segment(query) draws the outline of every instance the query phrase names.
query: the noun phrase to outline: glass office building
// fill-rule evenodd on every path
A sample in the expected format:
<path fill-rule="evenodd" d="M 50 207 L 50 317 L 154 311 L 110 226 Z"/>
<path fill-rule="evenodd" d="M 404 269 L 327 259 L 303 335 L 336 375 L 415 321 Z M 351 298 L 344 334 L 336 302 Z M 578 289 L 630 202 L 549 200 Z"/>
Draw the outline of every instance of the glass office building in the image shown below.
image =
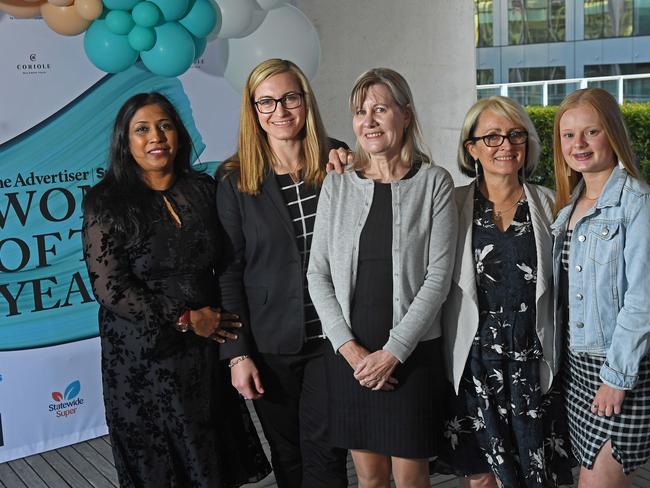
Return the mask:
<path fill-rule="evenodd" d="M 650 0 L 474 0 L 477 73 L 477 84 L 505 83 L 650 73 Z M 650 102 L 650 79 L 626 80 L 626 99 Z M 563 98 L 570 86 L 549 86 L 549 101 Z M 539 87 L 518 87 L 524 99 L 526 90 L 539 90 Z M 603 82 L 605 88 L 612 82 Z"/>

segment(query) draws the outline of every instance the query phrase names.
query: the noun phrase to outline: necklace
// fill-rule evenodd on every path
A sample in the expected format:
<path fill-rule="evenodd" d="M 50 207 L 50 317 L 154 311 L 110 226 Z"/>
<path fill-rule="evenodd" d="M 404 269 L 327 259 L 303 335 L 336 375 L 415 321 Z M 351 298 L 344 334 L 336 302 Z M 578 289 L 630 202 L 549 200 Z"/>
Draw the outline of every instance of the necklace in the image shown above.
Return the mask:
<path fill-rule="evenodd" d="M 500 222 L 502 219 L 503 214 L 508 212 L 512 210 L 521 200 L 524 195 L 524 188 L 522 187 L 521 193 L 517 199 L 509 208 L 501 210 L 497 210 L 496 208 L 493 208 L 493 220 L 496 222 Z"/>

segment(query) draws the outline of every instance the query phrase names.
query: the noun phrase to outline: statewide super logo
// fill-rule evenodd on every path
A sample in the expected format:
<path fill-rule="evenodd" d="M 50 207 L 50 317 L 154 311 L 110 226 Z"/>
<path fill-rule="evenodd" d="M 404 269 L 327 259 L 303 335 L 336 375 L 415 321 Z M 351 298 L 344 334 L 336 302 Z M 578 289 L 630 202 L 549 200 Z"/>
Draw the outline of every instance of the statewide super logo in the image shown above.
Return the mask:
<path fill-rule="evenodd" d="M 81 385 L 79 380 L 75 380 L 66 387 L 63 394 L 57 390 L 51 393 L 52 398 L 56 403 L 49 404 L 49 411 L 54 413 L 56 417 L 67 417 L 75 414 L 80 406 L 84 404 L 84 399 L 79 396 Z"/>

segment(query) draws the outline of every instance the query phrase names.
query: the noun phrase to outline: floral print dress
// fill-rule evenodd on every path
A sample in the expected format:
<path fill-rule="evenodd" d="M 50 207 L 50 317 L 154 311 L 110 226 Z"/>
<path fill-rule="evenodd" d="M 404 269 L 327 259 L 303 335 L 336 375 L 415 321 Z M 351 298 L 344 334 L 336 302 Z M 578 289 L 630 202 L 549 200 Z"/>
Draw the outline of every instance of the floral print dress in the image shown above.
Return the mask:
<path fill-rule="evenodd" d="M 566 427 L 559 389 L 555 386 L 544 396 L 541 391 L 539 366 L 542 359 L 542 347 L 536 331 L 536 289 L 537 267 L 535 238 L 527 200 L 519 201 L 512 224 L 503 232 L 493 222 L 493 206 L 477 188 L 475 193 L 472 238 L 479 305 L 479 324 L 461 381 L 459 395 L 452 395 L 452 405 L 444 433 L 450 460 L 455 472 L 463 475 L 492 472 L 504 487 L 532 487 L 555 486 L 561 483 L 572 483 Z"/>

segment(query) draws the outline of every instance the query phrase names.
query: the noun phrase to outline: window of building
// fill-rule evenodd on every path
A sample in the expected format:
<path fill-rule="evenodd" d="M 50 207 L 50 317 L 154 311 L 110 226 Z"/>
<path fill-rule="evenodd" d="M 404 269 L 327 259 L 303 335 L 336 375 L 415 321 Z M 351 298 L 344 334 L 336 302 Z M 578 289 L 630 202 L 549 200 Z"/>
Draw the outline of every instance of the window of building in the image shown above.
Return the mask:
<path fill-rule="evenodd" d="M 475 47 L 489 47 L 493 46 L 493 0 L 474 0 L 474 17 L 475 39 Z"/>
<path fill-rule="evenodd" d="M 509 68 L 509 82 L 539 81 L 565 79 L 566 70 L 565 66 L 549 66 L 547 67 L 513 68 Z"/>
<path fill-rule="evenodd" d="M 508 36 L 510 45 L 514 45 L 565 41 L 565 17 L 566 13 L 565 0 L 508 0 Z"/>
<path fill-rule="evenodd" d="M 587 78 L 593 77 L 626 75 L 637 74 L 650 74 L 650 63 L 629 63 L 625 64 L 589 65 L 584 65 L 584 76 Z M 643 102 L 650 102 L 650 78 L 644 78 L 640 79 L 633 79 L 623 80 L 623 95 L 624 101 Z M 588 87 L 597 87 L 605 89 L 614 96 L 618 98 L 618 80 L 604 80 L 602 81 L 592 81 L 588 82 Z"/>
<path fill-rule="evenodd" d="M 584 0 L 584 39 L 590 39 L 650 35 L 650 0 Z"/>
<path fill-rule="evenodd" d="M 509 68 L 509 82 L 541 81 L 550 80 L 558 80 L 566 78 L 566 68 L 563 66 L 552 66 L 548 67 L 514 68 Z M 508 91 L 508 95 L 516 100 L 523 105 L 543 105 L 543 88 L 540 83 L 539 85 L 509 87 Z M 548 85 L 548 103 L 551 105 L 557 105 L 569 92 L 574 90 L 574 87 L 568 87 L 564 84 Z"/>
<path fill-rule="evenodd" d="M 633 24 L 634 0 L 584 0 L 584 39 L 591 39 L 631 36 L 633 32 Z"/>
<path fill-rule="evenodd" d="M 477 85 L 485 85 L 494 83 L 494 69 L 476 69 L 476 81 Z"/>

